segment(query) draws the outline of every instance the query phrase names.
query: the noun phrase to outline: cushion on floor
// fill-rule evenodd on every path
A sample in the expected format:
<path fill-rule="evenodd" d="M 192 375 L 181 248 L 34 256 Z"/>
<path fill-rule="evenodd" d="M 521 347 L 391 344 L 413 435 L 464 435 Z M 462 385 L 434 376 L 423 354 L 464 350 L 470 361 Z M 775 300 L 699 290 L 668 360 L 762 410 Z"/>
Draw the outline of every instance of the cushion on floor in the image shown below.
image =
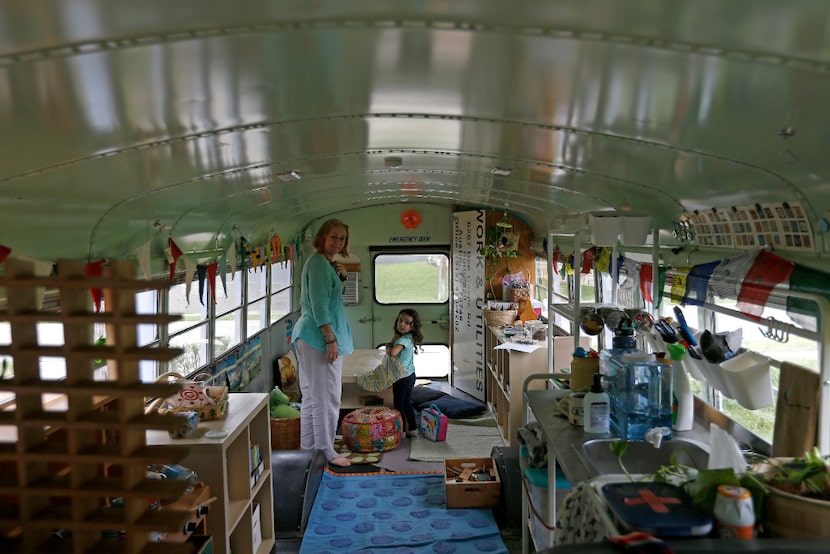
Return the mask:
<path fill-rule="evenodd" d="M 473 417 L 483 414 L 487 408 L 483 403 L 477 403 L 454 397 L 442 391 L 425 386 L 415 386 L 412 392 L 412 405 L 419 411 L 429 407 L 431 404 L 435 404 L 448 418 L 455 419 L 461 419 Z"/>
<path fill-rule="evenodd" d="M 355 409 L 344 417 L 342 423 L 342 432 L 343 440 L 348 448 L 355 452 L 381 452 L 394 449 L 401 443 L 404 434 L 402 418 L 397 410 L 381 406 L 373 406 Z"/>
<path fill-rule="evenodd" d="M 412 404 L 417 408 L 424 404 L 428 404 L 437 399 L 447 396 L 447 393 L 441 391 L 427 386 L 420 385 L 413 388 L 411 398 Z"/>
<path fill-rule="evenodd" d="M 427 408 L 432 404 L 436 405 L 449 419 L 461 419 L 474 417 L 483 414 L 487 409 L 484 404 L 477 403 L 454 397 L 450 395 L 445 396 L 423 404 L 417 408 L 420 410 Z"/>

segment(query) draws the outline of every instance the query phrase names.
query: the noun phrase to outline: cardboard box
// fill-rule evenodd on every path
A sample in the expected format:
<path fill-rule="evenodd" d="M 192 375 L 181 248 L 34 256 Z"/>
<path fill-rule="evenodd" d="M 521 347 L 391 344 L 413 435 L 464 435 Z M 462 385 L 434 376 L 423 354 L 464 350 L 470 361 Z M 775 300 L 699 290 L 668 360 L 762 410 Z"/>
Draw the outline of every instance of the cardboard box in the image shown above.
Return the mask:
<path fill-rule="evenodd" d="M 499 505 L 501 498 L 501 483 L 492 458 L 470 458 L 466 459 L 448 459 L 444 460 L 446 499 L 446 508 L 484 508 Z M 493 480 L 487 481 L 476 480 L 474 474 L 483 473 L 490 475 Z"/>

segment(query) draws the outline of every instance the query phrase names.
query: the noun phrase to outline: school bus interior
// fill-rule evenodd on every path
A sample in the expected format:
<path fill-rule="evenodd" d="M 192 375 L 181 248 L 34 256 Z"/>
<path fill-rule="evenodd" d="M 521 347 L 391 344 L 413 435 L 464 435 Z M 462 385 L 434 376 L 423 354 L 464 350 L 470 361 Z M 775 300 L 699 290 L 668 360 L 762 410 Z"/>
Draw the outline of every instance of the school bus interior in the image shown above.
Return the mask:
<path fill-rule="evenodd" d="M 351 225 L 346 302 L 358 350 L 369 353 L 388 340 L 395 315 L 404 304 L 418 304 L 432 356 L 422 376 L 437 378 L 486 403 L 481 313 L 487 300 L 510 300 L 508 278 L 524 277 L 534 290 L 531 308 L 577 336 L 581 304 L 615 303 L 669 317 L 681 302 L 691 328 L 724 332 L 743 330 L 744 347 L 771 357 L 776 387 L 784 362 L 807 367 L 819 393 L 815 434 L 824 455 L 830 454 L 830 358 L 826 320 L 830 218 L 830 5 L 824 0 L 673 0 L 429 0 L 392 2 L 383 0 L 142 0 L 30 1 L 0 2 L 0 278 L 15 279 L 21 264 L 32 264 L 34 290 L 20 293 L 12 281 L 0 285 L 0 356 L 21 368 L 30 342 L 48 349 L 74 336 L 51 328 L 49 317 L 35 331 L 32 305 L 52 313 L 76 309 L 42 280 L 54 275 L 57 262 L 81 263 L 66 270 L 93 281 L 121 262 L 132 262 L 140 279 L 169 282 L 168 295 L 151 289 L 136 295 L 137 313 L 179 313 L 182 321 L 139 326 L 137 345 L 184 348 L 180 357 L 138 364 L 136 378 L 149 383 L 170 368 L 188 374 L 224 363 L 243 348 L 262 356 L 263 372 L 246 383 L 248 390 L 265 391 L 274 383 L 269 366 L 285 354 L 299 307 L 299 267 L 321 222 L 334 216 Z M 775 423 L 775 406 L 759 412 L 721 394 L 703 379 L 694 392 L 707 406 L 729 417 L 746 448 L 770 454 L 774 434 L 799 429 L 798 420 Z M 756 308 L 742 311 L 741 279 L 760 256 L 769 264 L 755 266 Z M 427 300 L 395 269 L 415 261 L 426 269 Z M 40 354 L 40 378 L 66 378 L 74 364 Z M 484 272 L 486 247 L 514 240 L 520 247 Z M 119 339 L 110 322 L 96 323 L 93 339 L 111 345 Z M 624 279 L 648 266 L 648 284 L 632 290 Z M 635 264 L 594 271 L 601 254 Z M 6 409 L 20 391 L 9 385 L 0 395 Z M 715 266 L 726 259 L 734 271 L 711 279 Z M 608 327 L 590 343 L 597 348 L 612 338 Z M 6 320 L 16 318 L 25 331 L 16 337 Z M 717 284 L 730 289 L 716 300 L 710 293 Z M 97 376 L 106 372 L 106 360 L 95 360 Z M 634 225 L 630 235 L 613 225 Z"/>

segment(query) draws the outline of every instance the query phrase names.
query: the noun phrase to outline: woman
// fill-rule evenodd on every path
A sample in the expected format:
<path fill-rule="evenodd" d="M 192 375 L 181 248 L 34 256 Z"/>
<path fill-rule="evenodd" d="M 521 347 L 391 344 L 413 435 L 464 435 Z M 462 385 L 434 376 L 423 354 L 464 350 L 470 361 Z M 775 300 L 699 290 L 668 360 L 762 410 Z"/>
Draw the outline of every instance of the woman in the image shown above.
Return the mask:
<path fill-rule="evenodd" d="M 350 466 L 349 460 L 334 451 L 334 442 L 341 400 L 342 356 L 353 352 L 353 340 L 342 297 L 342 280 L 345 275 L 341 264 L 331 261 L 336 254 L 348 257 L 348 225 L 337 219 L 328 219 L 319 229 L 313 242 L 314 252 L 305 263 L 302 271 L 300 300 L 301 314 L 292 332 L 292 342 L 297 357 L 301 395 L 301 449 L 321 449 L 330 464 L 342 467 Z"/>

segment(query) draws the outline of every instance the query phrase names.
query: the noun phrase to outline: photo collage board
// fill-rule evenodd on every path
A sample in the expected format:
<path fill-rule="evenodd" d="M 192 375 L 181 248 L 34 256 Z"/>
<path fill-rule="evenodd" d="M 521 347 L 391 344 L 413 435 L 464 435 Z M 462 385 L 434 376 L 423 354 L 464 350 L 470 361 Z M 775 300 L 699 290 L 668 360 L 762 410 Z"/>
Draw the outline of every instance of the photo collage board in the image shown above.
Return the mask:
<path fill-rule="evenodd" d="M 770 248 L 774 250 L 801 251 L 816 251 L 811 225 L 807 215 L 798 202 L 757 204 L 749 206 L 736 206 L 725 209 L 715 208 L 687 213 L 686 218 L 693 225 L 696 241 L 699 245 L 741 249 L 750 248 Z"/>

